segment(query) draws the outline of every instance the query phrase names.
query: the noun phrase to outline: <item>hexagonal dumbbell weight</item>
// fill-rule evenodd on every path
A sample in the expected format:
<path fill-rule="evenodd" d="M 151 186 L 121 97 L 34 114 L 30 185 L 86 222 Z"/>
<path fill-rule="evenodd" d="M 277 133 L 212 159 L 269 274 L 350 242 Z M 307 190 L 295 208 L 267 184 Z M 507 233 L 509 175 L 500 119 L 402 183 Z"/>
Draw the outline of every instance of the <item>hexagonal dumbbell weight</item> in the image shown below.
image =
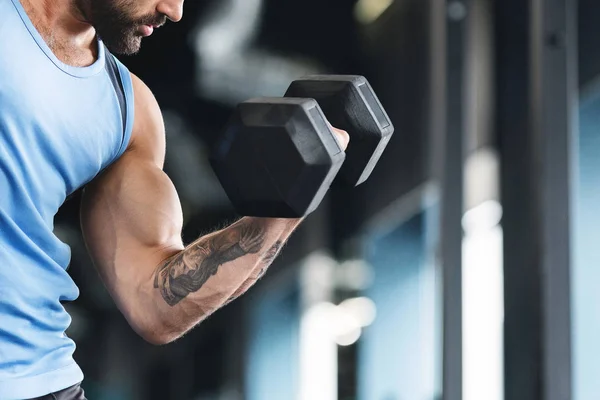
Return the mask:
<path fill-rule="evenodd" d="M 320 203 L 340 170 L 344 182 L 353 185 L 361 184 L 370 174 L 393 133 L 393 127 L 377 98 L 364 78 L 351 76 L 316 76 L 301 79 L 292 83 L 285 98 L 258 98 L 239 104 L 223 135 L 218 139 L 211 158 L 211 165 L 238 213 L 245 216 L 295 218 L 303 217 L 313 211 Z M 347 131 L 352 137 L 346 155 L 341 149 L 328 123 L 328 118 L 333 126 Z M 324 116 L 322 106 L 327 110 Z"/>
<path fill-rule="evenodd" d="M 345 156 L 316 101 L 312 99 L 256 98 L 239 104 L 224 133 L 218 141 L 211 157 L 211 165 L 239 215 L 262 217 L 298 218 L 313 212 L 322 200 L 343 163 Z"/>

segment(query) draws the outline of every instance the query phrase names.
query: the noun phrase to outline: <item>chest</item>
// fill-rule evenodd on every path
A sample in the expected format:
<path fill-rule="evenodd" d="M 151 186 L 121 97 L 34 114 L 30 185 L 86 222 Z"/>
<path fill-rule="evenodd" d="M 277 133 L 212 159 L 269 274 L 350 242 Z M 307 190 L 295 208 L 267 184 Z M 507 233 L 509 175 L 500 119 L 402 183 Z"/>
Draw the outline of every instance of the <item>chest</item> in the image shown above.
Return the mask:
<path fill-rule="evenodd" d="M 112 84 L 105 69 L 91 76 L 83 77 L 72 76 L 59 68 L 42 52 L 29 42 L 14 36 L 9 41 L 0 36 L 0 186 L 5 194 L 13 194 L 13 203 L 27 195 L 49 215 L 57 209 L 68 195 L 92 179 L 116 157 L 123 143 L 123 124 L 121 110 Z"/>
<path fill-rule="evenodd" d="M 74 168 L 83 164 L 93 167 L 91 173 L 100 169 L 119 145 L 123 130 L 119 106 L 112 86 L 101 77 L 82 79 L 77 79 L 45 70 L 40 64 L 33 64 L 16 68 L 8 68 L 0 60 L 0 76 L 8 77 L 8 81 L 0 84 L 0 118 L 8 126 L 12 126 L 11 141 L 18 141 L 21 147 L 40 160 L 52 161 L 53 166 L 67 168 L 72 162 Z M 88 177 L 78 177 L 83 180 Z M 78 184 L 73 180 L 72 185 Z"/>

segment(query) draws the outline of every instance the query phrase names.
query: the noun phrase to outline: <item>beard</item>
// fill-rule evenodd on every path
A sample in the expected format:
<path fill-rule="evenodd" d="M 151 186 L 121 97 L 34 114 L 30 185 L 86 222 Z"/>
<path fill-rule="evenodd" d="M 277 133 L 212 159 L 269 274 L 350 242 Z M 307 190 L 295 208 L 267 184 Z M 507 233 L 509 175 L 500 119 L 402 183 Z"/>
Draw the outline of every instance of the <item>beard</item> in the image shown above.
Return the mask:
<path fill-rule="evenodd" d="M 140 17 L 135 15 L 135 11 L 136 0 L 75 0 L 76 4 L 88 21 L 95 29 L 99 37 L 112 53 L 123 55 L 131 55 L 135 54 L 140 50 L 142 38 L 140 27 L 144 25 L 149 25 L 154 26 L 163 25 L 166 21 L 166 16 L 159 14 L 154 14 Z"/>

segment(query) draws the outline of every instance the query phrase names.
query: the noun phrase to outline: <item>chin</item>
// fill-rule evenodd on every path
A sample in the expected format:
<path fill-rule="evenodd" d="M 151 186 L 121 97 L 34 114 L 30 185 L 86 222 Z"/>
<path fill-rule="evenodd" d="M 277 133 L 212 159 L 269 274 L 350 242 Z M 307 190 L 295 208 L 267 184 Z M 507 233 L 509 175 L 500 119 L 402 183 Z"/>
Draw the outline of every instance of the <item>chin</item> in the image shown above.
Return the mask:
<path fill-rule="evenodd" d="M 129 56 L 137 54 L 140 50 L 142 41 L 141 37 L 137 37 L 133 38 L 128 38 L 128 40 L 122 40 L 118 43 L 104 42 L 109 51 L 114 54 L 121 55 Z"/>

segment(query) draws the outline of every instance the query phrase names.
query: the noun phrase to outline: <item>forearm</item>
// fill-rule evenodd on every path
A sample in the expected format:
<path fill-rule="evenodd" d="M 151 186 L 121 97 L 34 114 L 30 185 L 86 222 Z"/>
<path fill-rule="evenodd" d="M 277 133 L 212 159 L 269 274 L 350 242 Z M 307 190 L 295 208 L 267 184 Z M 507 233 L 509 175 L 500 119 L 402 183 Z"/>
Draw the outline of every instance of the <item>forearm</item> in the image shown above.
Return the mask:
<path fill-rule="evenodd" d="M 139 291 L 145 294 L 143 309 L 154 314 L 154 321 L 160 326 L 156 329 L 163 337 L 160 342 L 168 342 L 180 336 L 225 304 L 241 295 L 259 279 L 275 258 L 291 234 L 299 224 L 301 220 L 249 218 L 244 218 L 226 229 L 204 236 L 181 251 L 169 256 L 155 271 L 151 281 L 143 282 L 146 287 Z"/>

